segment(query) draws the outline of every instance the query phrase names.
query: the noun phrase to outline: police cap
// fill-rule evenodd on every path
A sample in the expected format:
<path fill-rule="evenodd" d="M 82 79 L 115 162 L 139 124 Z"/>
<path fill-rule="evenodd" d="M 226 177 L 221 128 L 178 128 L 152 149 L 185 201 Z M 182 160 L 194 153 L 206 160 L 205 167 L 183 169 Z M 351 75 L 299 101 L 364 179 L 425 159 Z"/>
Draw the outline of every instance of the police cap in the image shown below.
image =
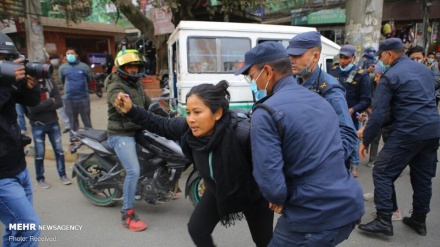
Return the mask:
<path fill-rule="evenodd" d="M 283 58 L 287 58 L 288 56 L 285 49 L 283 45 L 277 42 L 271 41 L 267 41 L 262 43 L 261 43 L 256 46 L 247 52 L 245 54 L 245 58 L 244 65 L 235 71 L 235 75 L 244 74 L 251 66 L 255 64 L 259 64 L 272 61 Z"/>
<path fill-rule="evenodd" d="M 376 55 L 380 55 L 383 51 L 389 51 L 401 49 L 403 48 L 403 44 L 401 39 L 399 38 L 390 38 L 381 42 L 379 46 L 379 50 L 377 51 Z"/>
<path fill-rule="evenodd" d="M 306 51 L 312 48 L 317 47 L 321 47 L 321 34 L 316 31 L 308 31 L 310 32 L 305 32 L 297 35 L 292 38 L 289 42 L 289 44 L 287 48 L 287 53 L 290 55 L 296 56 L 301 55 Z"/>
<path fill-rule="evenodd" d="M 354 46 L 350 45 L 345 45 L 341 47 L 339 54 L 348 57 L 355 55 L 356 51 L 356 48 Z"/>

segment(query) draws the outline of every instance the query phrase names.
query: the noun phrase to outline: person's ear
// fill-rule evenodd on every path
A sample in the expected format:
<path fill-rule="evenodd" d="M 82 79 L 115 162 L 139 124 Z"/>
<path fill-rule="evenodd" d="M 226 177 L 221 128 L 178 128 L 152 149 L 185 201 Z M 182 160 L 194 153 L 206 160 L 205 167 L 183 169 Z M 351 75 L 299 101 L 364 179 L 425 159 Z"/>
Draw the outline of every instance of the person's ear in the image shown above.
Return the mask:
<path fill-rule="evenodd" d="M 214 115 L 216 121 L 217 121 L 222 117 L 223 113 L 223 108 L 219 107 Z"/>

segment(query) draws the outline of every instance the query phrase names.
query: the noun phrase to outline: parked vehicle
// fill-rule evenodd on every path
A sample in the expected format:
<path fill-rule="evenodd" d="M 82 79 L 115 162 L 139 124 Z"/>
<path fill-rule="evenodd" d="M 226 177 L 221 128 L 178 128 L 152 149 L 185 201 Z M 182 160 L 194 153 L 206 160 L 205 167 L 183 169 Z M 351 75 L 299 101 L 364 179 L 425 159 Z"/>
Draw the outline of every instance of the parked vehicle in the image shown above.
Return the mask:
<path fill-rule="evenodd" d="M 185 96 L 193 86 L 203 83 L 210 83 L 214 84 L 221 80 L 227 80 L 230 84 L 229 90 L 231 95 L 230 107 L 251 109 L 253 102 L 252 93 L 243 75 L 235 76 L 234 72 L 244 63 L 244 54 L 253 47 L 260 43 L 267 41 L 277 41 L 287 47 L 289 40 L 297 34 L 304 32 L 316 30 L 316 28 L 308 27 L 274 25 L 260 24 L 190 21 L 181 21 L 168 40 L 168 54 L 170 102 L 171 108 L 178 111 L 181 115 L 185 115 Z M 339 53 L 340 46 L 322 36 L 322 51 L 319 63 L 324 71 L 328 71 L 332 66 L 333 57 Z"/>
<path fill-rule="evenodd" d="M 104 69 L 102 72 L 96 72 L 96 71 L 92 69 L 96 67 L 95 66 L 93 63 L 91 66 L 92 70 L 91 73 L 92 77 L 90 82 L 89 83 L 90 90 L 88 91 L 94 93 L 99 97 L 102 97 L 103 94 L 104 82 L 107 76 L 107 75 Z"/>

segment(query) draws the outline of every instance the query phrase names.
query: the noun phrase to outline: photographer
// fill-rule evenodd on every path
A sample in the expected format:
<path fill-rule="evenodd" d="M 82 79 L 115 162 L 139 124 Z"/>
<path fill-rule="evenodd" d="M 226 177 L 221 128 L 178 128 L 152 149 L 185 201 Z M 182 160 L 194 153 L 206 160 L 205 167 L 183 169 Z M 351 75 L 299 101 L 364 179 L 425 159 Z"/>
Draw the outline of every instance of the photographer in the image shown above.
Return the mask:
<path fill-rule="evenodd" d="M 15 107 L 16 102 L 26 106 L 34 106 L 40 103 L 40 93 L 37 79 L 31 76 L 26 74 L 25 66 L 19 64 L 23 62 L 24 58 L 18 58 L 19 54 L 11 39 L 1 32 L 0 35 L 0 137 L 0 219 L 5 226 L 5 232 L 3 238 L 3 246 L 15 246 L 21 243 L 20 239 L 29 239 L 30 236 L 37 237 L 41 234 L 38 229 L 39 219 L 33 208 L 32 201 L 32 188 L 28 170 L 27 171 L 24 150 L 24 145 L 17 120 L 17 115 Z M 11 223 L 13 225 L 17 223 L 30 224 L 34 228 L 23 230 L 13 230 L 9 229 Z M 37 246 L 38 242 L 28 242 L 26 246 Z M 14 61 L 13 68 L 8 61 Z"/>

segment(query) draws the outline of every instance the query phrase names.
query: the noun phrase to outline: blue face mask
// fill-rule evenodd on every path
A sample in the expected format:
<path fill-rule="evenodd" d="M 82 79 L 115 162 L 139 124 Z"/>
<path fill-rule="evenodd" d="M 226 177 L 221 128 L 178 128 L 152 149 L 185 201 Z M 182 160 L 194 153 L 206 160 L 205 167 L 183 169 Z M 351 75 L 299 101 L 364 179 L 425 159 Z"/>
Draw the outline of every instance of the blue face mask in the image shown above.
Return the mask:
<path fill-rule="evenodd" d="M 269 81 L 267 82 L 264 90 L 258 90 L 258 88 L 256 82 L 263 71 L 263 69 L 259 74 L 256 79 L 252 79 L 250 86 L 252 92 L 254 93 L 256 100 L 259 100 L 267 96 L 267 91 L 266 89 L 269 82 Z"/>
<path fill-rule="evenodd" d="M 344 68 L 341 67 L 341 65 L 339 65 L 340 70 L 344 72 L 347 71 L 349 71 L 353 68 L 354 64 L 353 66 L 353 61 L 351 61 L 351 63 Z"/>
<path fill-rule="evenodd" d="M 434 59 L 432 58 L 428 58 L 427 61 L 430 65 L 431 64 L 434 62 Z"/>
<path fill-rule="evenodd" d="M 67 61 L 72 63 L 76 61 L 76 56 L 73 54 L 68 54 L 66 55 Z"/>

